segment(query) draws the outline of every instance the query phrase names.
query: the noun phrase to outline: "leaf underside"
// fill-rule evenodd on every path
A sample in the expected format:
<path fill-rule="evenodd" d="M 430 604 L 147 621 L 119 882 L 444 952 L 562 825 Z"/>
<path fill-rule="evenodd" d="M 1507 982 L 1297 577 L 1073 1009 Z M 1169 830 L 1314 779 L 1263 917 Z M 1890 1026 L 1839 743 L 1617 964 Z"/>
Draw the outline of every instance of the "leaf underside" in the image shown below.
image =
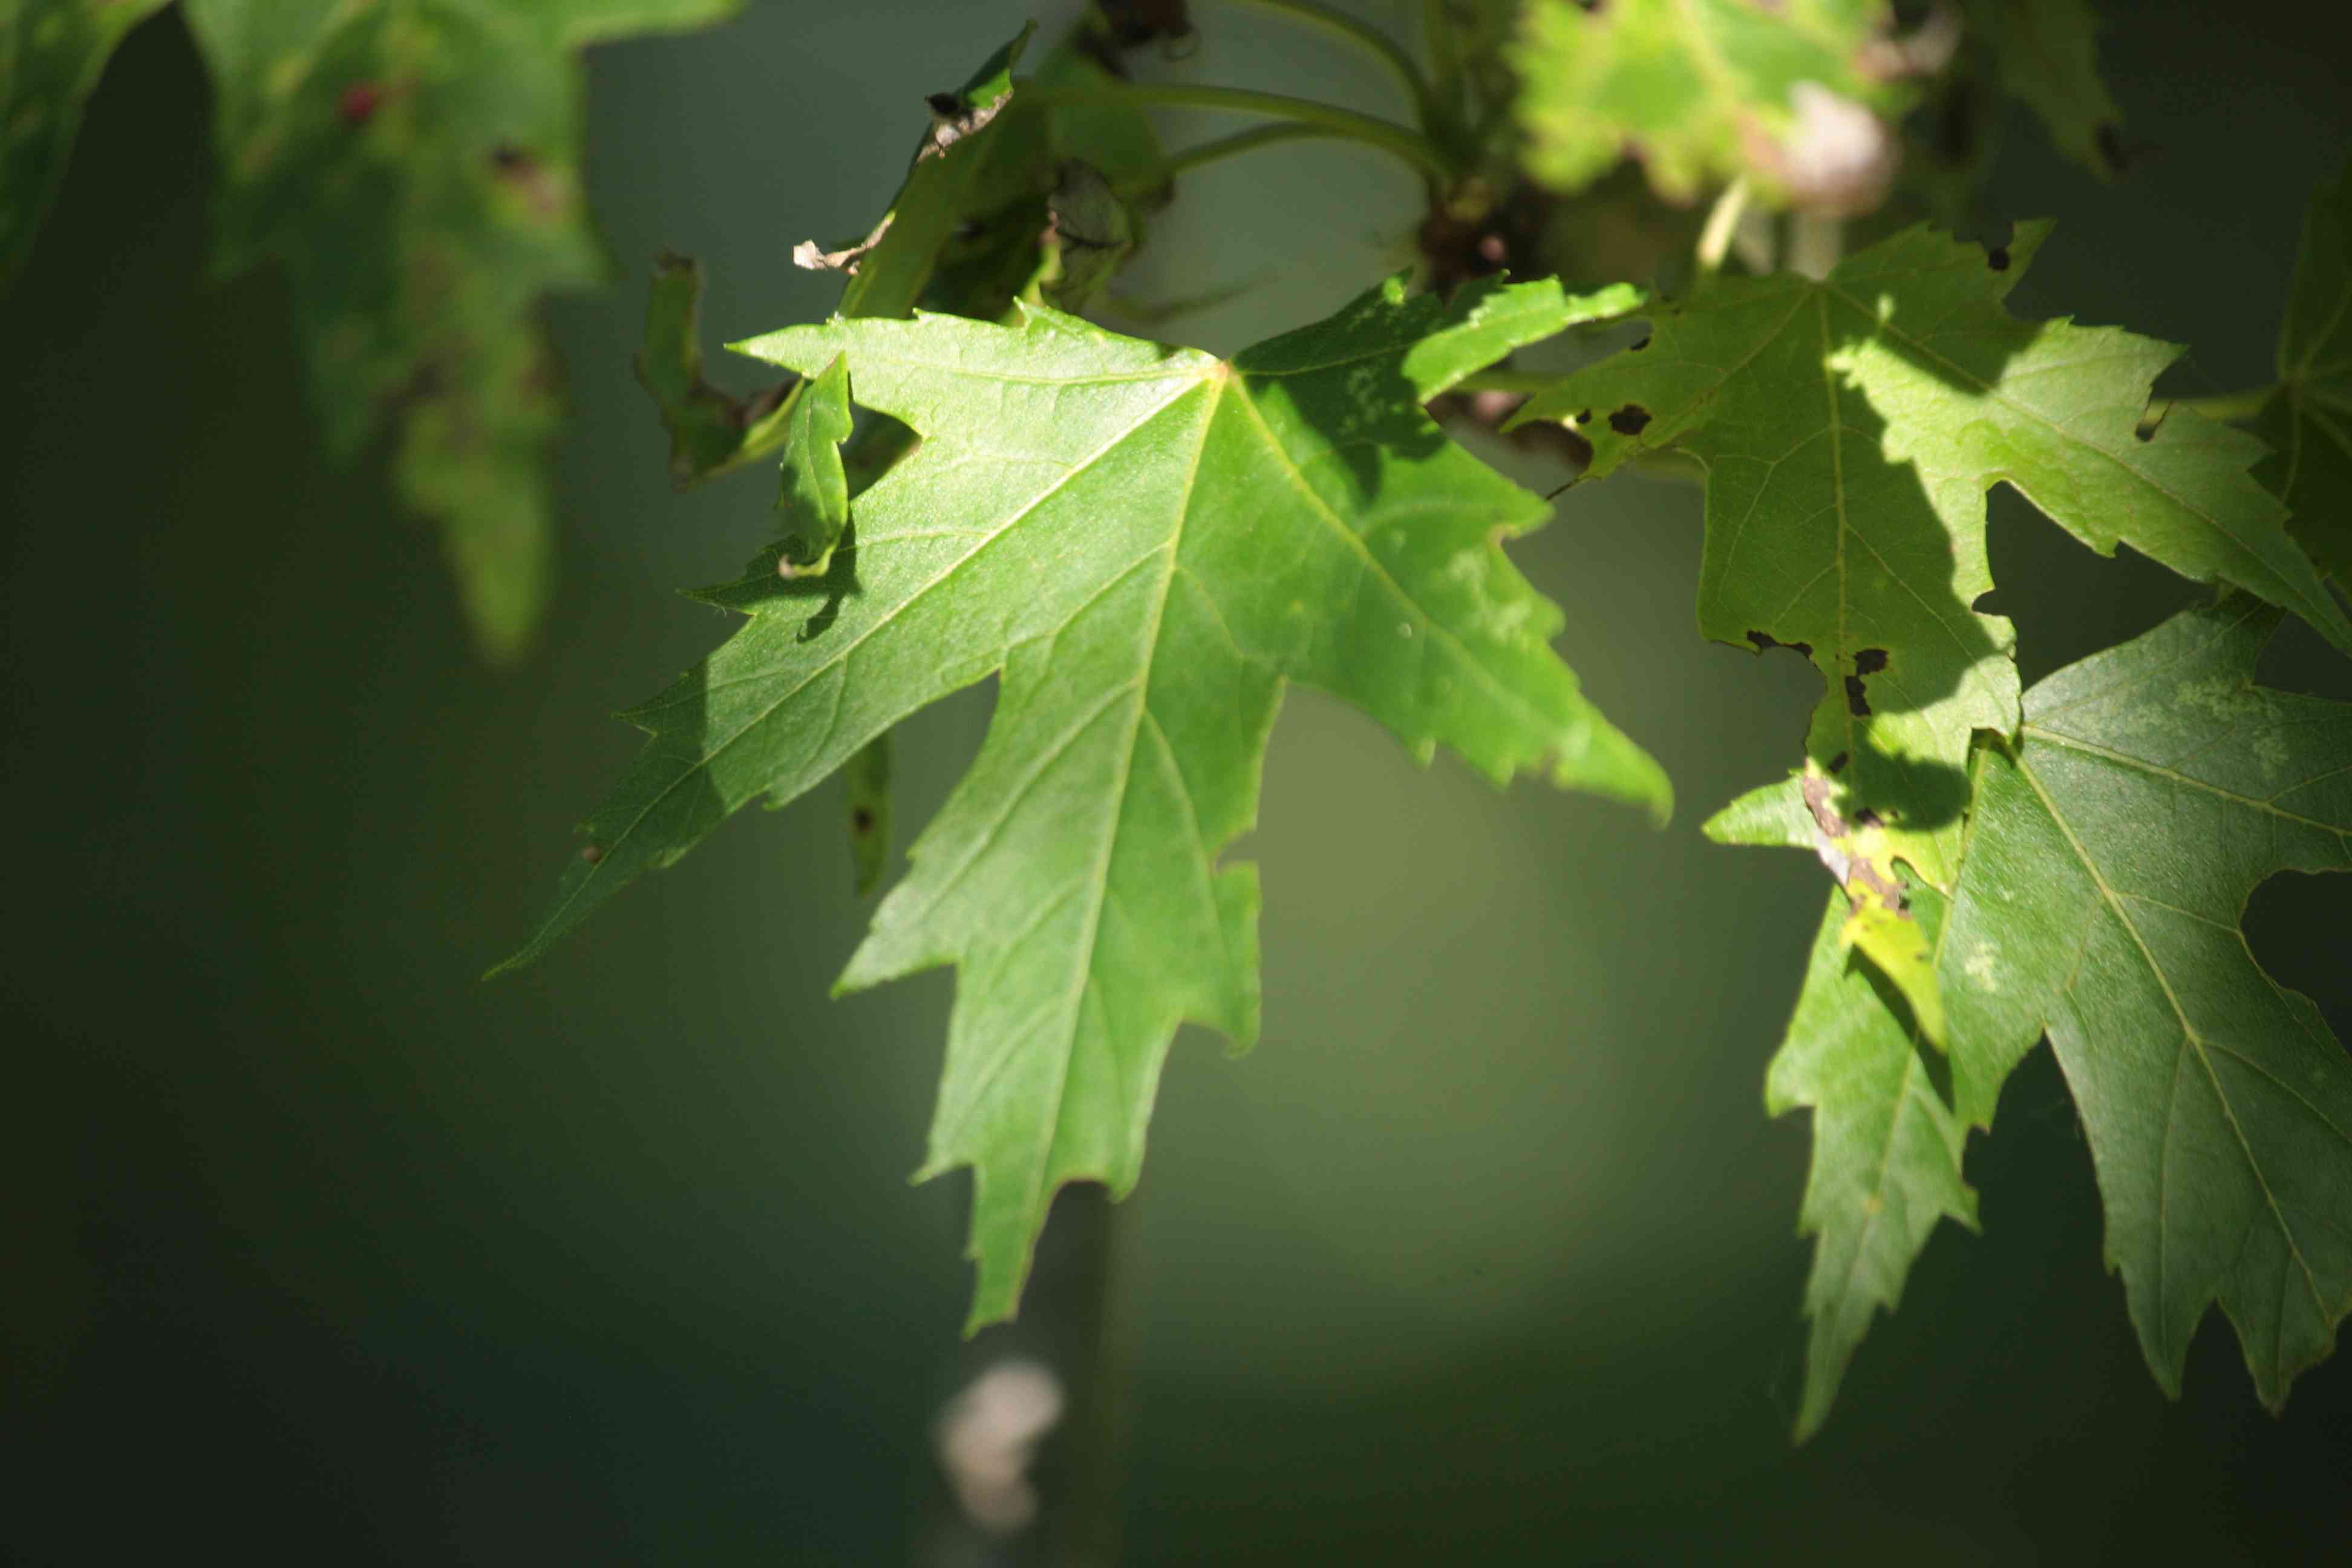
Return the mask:
<path fill-rule="evenodd" d="M 1001 669 L 999 705 L 979 759 L 912 850 L 913 871 L 886 900 L 841 984 L 853 988 L 947 963 L 961 974 L 926 1173 L 974 1165 L 975 1325 L 1011 1314 L 1053 1190 L 1071 1178 L 1132 1186 L 1160 1065 L 1180 1022 L 1202 1022 L 1246 1047 L 1257 1027 L 1256 872 L 1217 857 L 1254 820 L 1264 744 L 1286 679 L 1302 679 L 1357 703 L 1425 760 L 1442 742 L 1497 783 L 1523 770 L 1664 811 L 1664 776 L 1588 704 L 1549 645 L 1560 616 L 1504 559 L 1496 542 L 1538 524 L 1549 509 L 1452 445 L 1421 410 L 1422 402 L 1520 344 L 1638 302 L 1628 289 L 1572 300 L 1549 281 L 1408 299 L 1394 279 L 1330 319 L 1225 361 L 1111 334 L 1050 310 L 1027 310 L 1012 327 L 935 316 L 792 328 L 739 346 L 804 374 L 843 357 L 856 400 L 916 429 L 921 445 L 853 501 L 850 529 L 824 578 L 780 580 L 772 552 L 709 598 L 749 615 L 748 624 L 676 688 L 634 715 L 654 739 L 589 828 L 598 854 L 572 867 L 525 962 L 636 872 L 667 863 L 748 799 L 796 796 L 901 716 Z"/>

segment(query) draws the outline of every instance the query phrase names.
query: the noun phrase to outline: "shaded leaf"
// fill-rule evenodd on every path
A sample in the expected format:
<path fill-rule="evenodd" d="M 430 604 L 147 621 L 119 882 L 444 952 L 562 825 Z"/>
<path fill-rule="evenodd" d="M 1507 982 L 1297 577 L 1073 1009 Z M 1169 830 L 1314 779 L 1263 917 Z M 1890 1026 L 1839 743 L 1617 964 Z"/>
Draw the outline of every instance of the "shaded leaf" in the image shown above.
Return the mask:
<path fill-rule="evenodd" d="M 0 0 L 0 289 L 4 289 L 22 267 L 67 165 L 84 106 L 113 50 L 132 27 L 162 6 L 165 0 Z"/>
<path fill-rule="evenodd" d="M 2257 427 L 2274 451 L 2257 473 L 2291 509 L 2290 531 L 2325 574 L 2352 584 L 2352 165 L 2335 181 L 2315 194 L 2308 208 L 2277 355 L 2278 387 L 2259 416 Z"/>
<path fill-rule="evenodd" d="M 779 383 L 748 397 L 730 395 L 706 378 L 699 340 L 699 305 L 704 276 L 695 258 L 666 250 L 654 264 L 641 348 L 634 362 L 637 378 L 655 400 L 671 444 L 668 469 L 672 483 L 681 489 L 737 465 L 746 452 L 771 450 L 780 440 L 794 384 Z"/>
<path fill-rule="evenodd" d="M 1826 1418 L 1846 1367 L 1878 1310 L 1896 1310 L 1906 1274 L 1938 1222 L 1948 1217 L 1973 1230 L 1977 1226 L 1976 1198 L 1960 1173 L 1967 1129 L 1945 1102 L 1927 1071 L 1916 1027 L 1843 942 L 1848 900 L 1834 890 L 1816 939 L 1796 1009 L 1767 1076 L 1767 1108 L 1776 1117 L 1803 1106 L 1813 1110 L 1813 1149 L 1799 1229 L 1817 1240 L 1804 1299 L 1811 1329 L 1804 1394 L 1795 1426 L 1800 1441 L 1812 1435 Z M 1932 944 L 1944 928 L 1944 899 L 1930 888 L 1913 889 L 1913 905 Z"/>
<path fill-rule="evenodd" d="M 919 431 L 922 444 L 857 499 L 855 528 L 825 578 L 784 582 L 761 564 L 711 597 L 751 616 L 732 640 L 636 717 L 654 739 L 589 826 L 598 854 L 572 867 L 526 962 L 635 873 L 670 862 L 740 804 L 797 795 L 908 712 L 1001 668 L 1003 691 L 981 756 L 913 850 L 913 872 L 885 901 L 841 984 L 854 988 L 944 963 L 961 971 L 926 1174 L 974 1164 L 975 1324 L 1011 1314 L 1052 1192 L 1076 1177 L 1133 1184 L 1160 1065 L 1180 1021 L 1204 1022 L 1246 1046 L 1256 1030 L 1255 869 L 1216 858 L 1253 821 L 1264 745 L 1285 679 L 1303 679 L 1357 703 L 1426 759 L 1442 741 L 1498 783 L 1523 770 L 1664 810 L 1668 787 L 1655 765 L 1600 717 L 1548 645 L 1560 617 L 1507 563 L 1496 542 L 1543 521 L 1549 508 L 1448 443 L 1420 405 L 1504 353 L 1615 305 L 1565 299 L 1555 283 L 1479 287 L 1444 302 L 1390 281 L 1325 322 L 1261 344 L 1231 363 L 1111 334 L 1044 308 L 1004 328 L 945 316 L 795 327 L 741 346 L 804 374 L 844 354 L 859 400 Z"/>
<path fill-rule="evenodd" d="M 2133 1321 L 2158 1383 L 2176 1395 L 2191 1336 L 2215 1300 L 2235 1325 L 2261 1397 L 2275 1409 L 2296 1374 L 2331 1352 L 2337 1322 L 2352 1304 L 2352 1063 L 2309 999 L 2278 986 L 2255 963 L 2240 926 L 2248 898 L 2273 872 L 2352 870 L 2352 706 L 2256 687 L 2252 673 L 2278 612 L 2236 596 L 2183 613 L 2135 641 L 2062 670 L 2026 693 L 2021 742 L 1982 752 L 1969 849 L 1946 931 L 1941 974 L 1952 1028 L 1955 1107 L 1967 1121 L 1988 1123 L 2005 1075 L 2046 1030 L 2082 1116 L 2106 1207 L 2106 1258 L 2123 1276 Z"/>
<path fill-rule="evenodd" d="M 862 897 L 871 892 L 879 883 L 887 865 L 891 838 L 892 798 L 892 740 L 887 729 L 864 744 L 844 766 L 846 813 L 856 891 Z"/>
<path fill-rule="evenodd" d="M 2002 87 L 2041 117 L 2058 148 L 2104 179 L 2123 172 L 2122 113 L 2108 92 L 2098 68 L 2097 19 L 2088 0 L 1967 0 L 1966 24 L 1980 36 Z"/>

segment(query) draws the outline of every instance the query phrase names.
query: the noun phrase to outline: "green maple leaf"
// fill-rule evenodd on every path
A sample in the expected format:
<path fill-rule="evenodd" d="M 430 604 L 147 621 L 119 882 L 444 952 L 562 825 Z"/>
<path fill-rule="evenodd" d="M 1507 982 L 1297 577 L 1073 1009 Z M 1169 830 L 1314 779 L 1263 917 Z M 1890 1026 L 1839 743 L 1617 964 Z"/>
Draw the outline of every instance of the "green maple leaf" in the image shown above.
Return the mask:
<path fill-rule="evenodd" d="M 803 374 L 844 356 L 856 400 L 918 430 L 919 447 L 852 502 L 850 530 L 824 580 L 780 580 L 768 555 L 712 598 L 751 617 L 734 637 L 636 718 L 654 738 L 589 827 L 593 851 L 567 872 L 544 927 L 511 963 L 528 961 L 635 873 L 673 860 L 740 805 L 800 795 L 892 722 L 999 669 L 999 704 L 981 756 L 913 850 L 914 870 L 887 899 L 840 984 L 854 988 L 945 963 L 961 972 L 926 1174 L 974 1165 L 975 1325 L 1011 1314 L 1051 1194 L 1063 1181 L 1096 1177 L 1122 1193 L 1137 1179 L 1148 1111 L 1174 1028 L 1192 1019 L 1249 1044 L 1258 1022 L 1255 868 L 1216 859 L 1254 818 L 1263 750 L 1285 680 L 1300 679 L 1354 701 L 1426 759 L 1442 742 L 1498 783 L 1523 770 L 1664 810 L 1669 790 L 1657 766 L 1593 710 L 1548 643 L 1560 617 L 1503 558 L 1497 541 L 1539 524 L 1549 509 L 1444 438 L 1420 405 L 1514 347 L 1638 302 L 1631 289 L 1569 300 L 1549 281 L 1408 299 L 1395 279 L 1324 322 L 1260 344 L 1230 362 L 1112 334 L 1047 309 L 1024 310 L 1013 327 L 940 316 L 795 327 L 740 346 Z"/>
<path fill-rule="evenodd" d="M 1522 81 L 1514 110 L 1528 138 L 1524 164 L 1536 180 L 1564 193 L 1582 189 L 1627 154 L 1637 157 L 1657 191 L 1671 201 L 1690 201 L 1708 184 L 1753 174 L 1769 195 L 1795 174 L 1786 157 L 1808 93 L 1857 102 L 1879 97 L 1879 88 L 1864 68 L 1865 47 L 1885 31 L 1891 11 L 1878 0 L 1791 0 L 1768 6 L 1747 0 L 1615 0 L 1602 7 L 1568 0 L 1535 0 L 1509 57 Z"/>
<path fill-rule="evenodd" d="M 1813 1149 L 1799 1229 L 1817 1240 L 1804 1300 L 1811 1325 L 1805 1388 L 1794 1428 L 1799 1442 L 1811 1437 L 1826 1419 L 1848 1364 L 1877 1310 L 1895 1310 L 1907 1272 L 1943 1216 L 1976 1229 L 1976 1201 L 1960 1173 L 1967 1129 L 1935 1086 L 1923 1052 L 1945 1045 L 1948 1031 L 1937 973 L 1947 927 L 1945 896 L 1916 879 L 1903 879 L 1879 830 L 1846 824 L 1827 807 L 1826 780 L 1811 769 L 1788 784 L 1753 791 L 1708 821 L 1705 831 L 1717 842 L 1810 848 L 1830 864 L 1843 889 L 1832 892 L 1783 1042 L 1767 1072 L 1766 1100 L 1769 1114 L 1813 1109 Z"/>
<path fill-rule="evenodd" d="M 160 8 L 167 0 L 0 0 L 0 288 L 7 284 L 22 266 L 63 174 L 85 103 L 115 47 L 135 25 Z"/>
<path fill-rule="evenodd" d="M 1967 1129 L 1936 1089 L 1923 1057 L 1924 1045 L 1908 1008 L 1898 1006 L 1874 969 L 1842 937 L 1848 915 L 1846 896 L 1832 890 L 1792 1018 L 1767 1078 L 1767 1110 L 1777 1116 L 1803 1106 L 1813 1110 L 1813 1151 L 1799 1228 L 1817 1240 L 1804 1299 L 1811 1327 L 1805 1388 L 1795 1428 L 1800 1441 L 1817 1431 L 1828 1414 L 1848 1363 L 1877 1310 L 1895 1310 L 1906 1274 L 1939 1220 L 1948 1217 L 1976 1229 L 1976 1197 L 1960 1174 Z M 1931 889 L 1914 885 L 1911 907 L 1934 944 L 1944 926 L 1944 900 Z"/>
<path fill-rule="evenodd" d="M 578 175 L 579 95 L 572 56 L 598 38 L 702 24 L 732 9 L 732 0 L 388 0 L 374 5 L 270 5 L 253 0 L 186 0 L 184 11 L 214 81 L 221 182 L 215 215 L 223 272 L 272 260 L 286 269 L 327 448 L 341 461 L 356 457 L 387 419 L 397 429 L 394 482 L 408 503 L 439 521 L 476 633 L 494 656 L 514 652 L 534 626 L 542 595 L 547 545 L 546 456 L 558 419 L 552 359 L 531 315 L 543 292 L 600 280 L 604 260 L 583 218 Z"/>
<path fill-rule="evenodd" d="M 2229 582 L 2296 611 L 2340 647 L 2352 647 L 2352 627 L 2284 529 L 2284 510 L 2246 470 L 2264 451 L 2259 440 L 2180 409 L 2143 429 L 2151 382 L 2180 351 L 2118 330 L 2016 320 L 2001 304 L 2048 230 L 2033 224 L 1995 252 L 1914 227 L 1847 259 L 1819 283 L 1791 275 L 1727 280 L 1654 317 L 1651 342 L 1588 368 L 1531 400 L 1517 417 L 1563 419 L 1592 443 L 1591 478 L 1645 450 L 1676 447 L 1706 467 L 1706 537 L 1699 596 L 1701 631 L 1725 643 L 1797 646 L 1824 674 L 1827 689 L 1807 735 L 1807 754 L 1844 785 L 1846 816 L 1870 811 L 1885 820 L 1898 852 L 1935 885 L 1948 888 L 1956 865 L 1970 732 L 2015 729 L 2017 695 L 2009 623 L 1969 607 L 1992 585 L 1984 555 L 1984 492 L 2005 481 L 2091 548 L 2110 554 L 2122 542 L 2195 580 Z"/>
<path fill-rule="evenodd" d="M 2275 1409 L 2297 1373 L 2326 1356 L 2352 1298 L 2352 1063 L 2310 1000 L 2280 986 L 2255 963 L 2240 926 L 2248 898 L 2275 871 L 2352 871 L 2352 706 L 2257 687 L 2252 673 L 2278 613 L 2240 596 L 2183 613 L 2137 640 L 2060 671 L 2028 692 L 2019 744 L 1981 753 L 1969 849 L 1946 929 L 1941 975 L 1951 1019 L 1954 1104 L 1964 1120 L 1985 1125 L 2008 1071 L 2046 1030 L 2081 1114 L 2105 1204 L 2107 1260 L 2123 1274 L 2133 1321 L 2158 1381 L 2175 1395 L 2193 1330 L 2214 1300 L 2235 1324 L 2260 1395 Z"/>
<path fill-rule="evenodd" d="M 2330 186 L 2323 186 L 2310 204 L 2277 353 L 2278 388 L 2261 411 L 2257 426 L 2275 452 L 2260 472 L 2294 513 L 2289 528 L 2321 569 L 2341 583 L 2352 584 L 2352 166 Z"/>

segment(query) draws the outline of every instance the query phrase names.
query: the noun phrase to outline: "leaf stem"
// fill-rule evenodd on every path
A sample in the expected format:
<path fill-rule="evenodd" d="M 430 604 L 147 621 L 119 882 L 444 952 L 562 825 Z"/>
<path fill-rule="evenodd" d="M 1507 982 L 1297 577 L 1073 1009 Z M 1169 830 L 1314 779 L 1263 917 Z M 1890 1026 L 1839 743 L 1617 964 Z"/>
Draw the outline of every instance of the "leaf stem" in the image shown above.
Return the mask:
<path fill-rule="evenodd" d="M 1424 37 L 1431 62 L 1436 97 L 1449 116 L 1459 110 L 1463 101 L 1464 79 L 1460 54 L 1447 0 L 1423 0 L 1423 18 Z"/>
<path fill-rule="evenodd" d="M 1297 140 L 1332 139 L 1339 134 L 1327 127 L 1310 123 L 1286 121 L 1265 124 L 1201 143 L 1170 155 L 1160 173 L 1171 176 L 1264 147 Z"/>
<path fill-rule="evenodd" d="M 1781 258 L 1784 268 L 1816 282 L 1826 278 L 1843 255 L 1844 236 L 1843 220 L 1824 215 L 1800 211 L 1790 217 L 1786 246 Z"/>
<path fill-rule="evenodd" d="M 2246 421 L 2257 416 L 2277 389 L 2273 386 L 2263 386 L 2218 395 L 2169 399 L 2169 406 L 2189 410 L 2219 422 L 2231 423 Z"/>
<path fill-rule="evenodd" d="M 1702 283 L 1713 278 L 1720 269 L 1748 202 L 1750 188 L 1745 175 L 1736 178 L 1719 195 L 1710 210 L 1696 246 L 1696 261 L 1698 279 Z"/>
<path fill-rule="evenodd" d="M 1243 114 L 1318 127 L 1325 135 L 1356 142 L 1386 153 L 1408 163 L 1435 185 L 1449 184 L 1456 174 L 1451 160 L 1432 140 L 1409 127 L 1325 103 L 1250 89 L 1181 83 L 1135 83 L 1108 88 L 1028 88 L 1031 103 L 1044 105 L 1184 108 Z"/>
<path fill-rule="evenodd" d="M 1412 57 L 1382 30 L 1353 16 L 1312 0 L 1227 0 L 1228 4 L 1246 5 L 1278 13 L 1336 35 L 1376 56 L 1402 82 L 1413 102 L 1417 121 L 1424 132 L 1435 129 L 1444 117 L 1430 83 Z"/>

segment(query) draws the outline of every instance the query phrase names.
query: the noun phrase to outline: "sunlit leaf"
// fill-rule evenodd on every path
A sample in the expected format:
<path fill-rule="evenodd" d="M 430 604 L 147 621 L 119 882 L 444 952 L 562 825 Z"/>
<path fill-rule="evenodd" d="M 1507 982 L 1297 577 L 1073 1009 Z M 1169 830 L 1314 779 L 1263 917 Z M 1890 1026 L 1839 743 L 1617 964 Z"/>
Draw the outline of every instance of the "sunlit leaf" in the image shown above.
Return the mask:
<path fill-rule="evenodd" d="M 1537 397 L 1517 417 L 1562 419 L 1591 443 L 1593 477 L 1645 450 L 1676 447 L 1706 465 L 1707 531 L 1698 602 L 1701 631 L 1725 643 L 1798 647 L 1824 674 L 1827 689 L 1808 733 L 1807 754 L 1844 786 L 1843 811 L 1883 817 L 1899 852 L 1929 882 L 1949 887 L 1966 791 L 1963 769 L 1972 731 L 2012 731 L 2018 710 L 2009 623 L 1971 607 L 1991 585 L 1984 545 L 1984 492 L 2005 481 L 2084 543 L 2106 554 L 2122 542 L 2195 580 L 2231 583 L 2296 611 L 2340 647 L 2352 647 L 2352 627 L 2284 530 L 2284 510 L 2246 470 L 2264 451 L 2257 439 L 2180 408 L 2144 426 L 2152 380 L 2180 351 L 2116 329 L 2019 321 L 2001 303 L 2047 232 L 2036 224 L 1994 252 L 1915 227 L 1847 259 L 1820 283 L 1791 275 L 1727 280 L 1654 316 L 1652 341 L 1591 367 Z"/>
<path fill-rule="evenodd" d="M 1052 1192 L 1075 1177 L 1132 1185 L 1161 1063 L 1179 1023 L 1203 1022 L 1246 1047 L 1257 1027 L 1256 871 L 1217 857 L 1253 821 L 1265 743 L 1285 680 L 1305 680 L 1360 705 L 1425 760 L 1442 742 L 1498 784 L 1523 770 L 1664 811 L 1669 792 L 1660 770 L 1591 709 L 1549 643 L 1561 618 L 1508 564 L 1496 542 L 1542 522 L 1549 508 L 1445 440 L 1421 404 L 1515 347 L 1632 303 L 1622 289 L 1574 300 L 1549 281 L 1408 299 L 1396 279 L 1326 321 L 1261 344 L 1230 362 L 1108 333 L 1044 308 L 1007 328 L 944 316 L 793 328 L 741 346 L 803 374 L 845 357 L 856 398 L 919 431 L 922 444 L 854 501 L 851 529 L 824 579 L 780 580 L 768 555 L 713 598 L 751 616 L 730 642 L 636 717 L 654 739 L 589 827 L 593 851 L 566 873 L 545 926 L 513 963 L 530 959 L 637 872 L 671 862 L 739 805 L 801 794 L 901 716 L 1000 669 L 1003 691 L 981 756 L 912 851 L 913 872 L 886 900 L 842 983 L 856 987 L 948 963 L 961 974 L 927 1173 L 974 1165 L 975 1324 L 1011 1314 Z"/>

